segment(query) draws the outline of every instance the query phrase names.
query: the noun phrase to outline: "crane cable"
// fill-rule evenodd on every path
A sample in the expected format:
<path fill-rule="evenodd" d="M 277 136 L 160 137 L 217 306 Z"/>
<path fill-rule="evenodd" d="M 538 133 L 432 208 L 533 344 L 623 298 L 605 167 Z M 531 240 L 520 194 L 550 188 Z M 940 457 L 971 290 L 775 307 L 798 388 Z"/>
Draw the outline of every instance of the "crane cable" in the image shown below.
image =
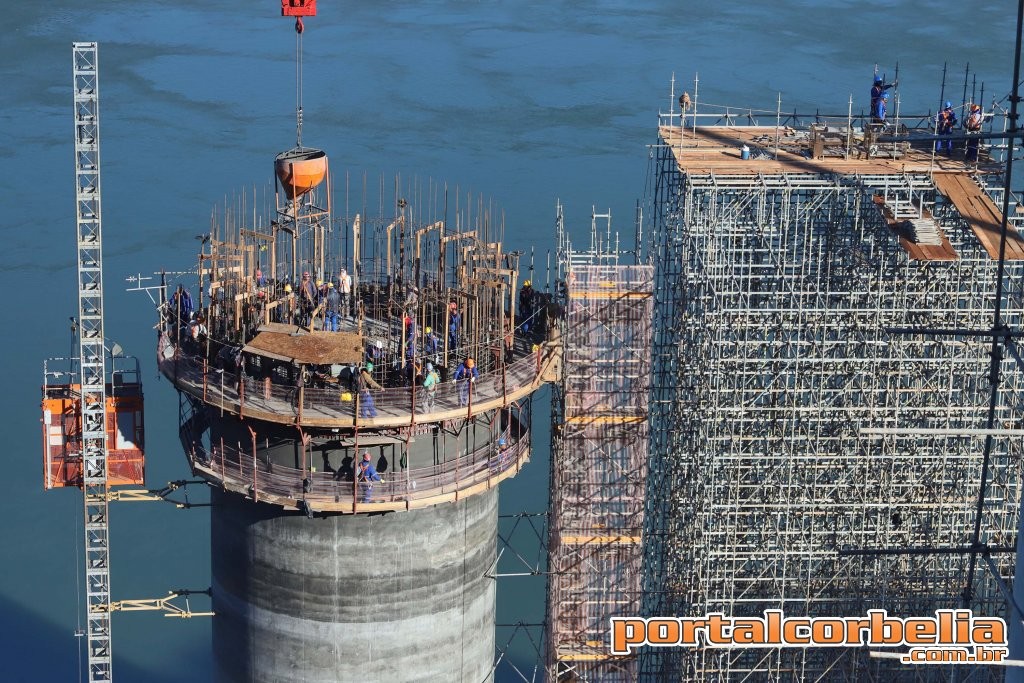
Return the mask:
<path fill-rule="evenodd" d="M 295 27 L 296 35 L 296 93 L 297 147 L 302 148 L 302 125 L 303 121 L 302 96 L 302 35 L 304 31 L 304 24 L 301 16 L 296 17 Z"/>

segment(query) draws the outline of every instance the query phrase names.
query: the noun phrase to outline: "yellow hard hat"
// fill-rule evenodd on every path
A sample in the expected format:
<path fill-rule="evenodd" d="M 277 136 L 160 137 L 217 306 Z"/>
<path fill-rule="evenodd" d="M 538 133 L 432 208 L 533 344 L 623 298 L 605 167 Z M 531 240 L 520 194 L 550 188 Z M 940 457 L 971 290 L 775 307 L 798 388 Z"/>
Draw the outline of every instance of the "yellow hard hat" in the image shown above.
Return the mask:
<path fill-rule="evenodd" d="M 524 287 L 528 287 L 532 286 L 532 284 L 530 280 L 525 280 L 523 284 Z"/>
<path fill-rule="evenodd" d="M 323 285 L 323 281 L 319 279 L 317 281 L 316 279 L 316 284 L 318 287 Z"/>
<path fill-rule="evenodd" d="M 425 328 L 425 332 L 426 334 L 430 334 L 432 332 L 432 328 L 428 326 L 426 327 Z"/>
<path fill-rule="evenodd" d="M 288 293 L 292 292 L 292 288 L 291 285 L 286 283 L 284 287 L 284 291 L 287 293 Z"/>

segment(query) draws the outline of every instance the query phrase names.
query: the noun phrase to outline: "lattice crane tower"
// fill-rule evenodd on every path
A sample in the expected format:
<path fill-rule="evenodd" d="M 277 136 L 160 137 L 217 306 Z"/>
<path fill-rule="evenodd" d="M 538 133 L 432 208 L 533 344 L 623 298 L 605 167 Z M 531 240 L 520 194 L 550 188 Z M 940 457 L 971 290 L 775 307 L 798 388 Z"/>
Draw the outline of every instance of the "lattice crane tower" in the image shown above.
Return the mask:
<path fill-rule="evenodd" d="M 97 43 L 75 43 L 73 47 L 75 119 L 76 213 L 78 264 L 79 376 L 81 396 L 83 485 L 85 549 L 85 583 L 87 594 L 87 654 L 90 681 L 111 681 L 109 542 L 107 489 L 106 378 L 103 319 L 101 200 L 100 186 L 98 48 Z"/>

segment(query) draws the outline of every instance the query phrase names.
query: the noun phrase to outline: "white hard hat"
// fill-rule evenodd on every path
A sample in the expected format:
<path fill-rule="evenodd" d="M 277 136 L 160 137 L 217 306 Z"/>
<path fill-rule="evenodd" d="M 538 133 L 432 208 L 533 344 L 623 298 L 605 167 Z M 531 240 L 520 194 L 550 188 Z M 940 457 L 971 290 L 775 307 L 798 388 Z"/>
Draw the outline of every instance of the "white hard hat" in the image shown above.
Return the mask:
<path fill-rule="evenodd" d="M 383 342 L 380 340 L 376 340 L 375 343 L 376 348 L 381 349 L 383 348 Z"/>

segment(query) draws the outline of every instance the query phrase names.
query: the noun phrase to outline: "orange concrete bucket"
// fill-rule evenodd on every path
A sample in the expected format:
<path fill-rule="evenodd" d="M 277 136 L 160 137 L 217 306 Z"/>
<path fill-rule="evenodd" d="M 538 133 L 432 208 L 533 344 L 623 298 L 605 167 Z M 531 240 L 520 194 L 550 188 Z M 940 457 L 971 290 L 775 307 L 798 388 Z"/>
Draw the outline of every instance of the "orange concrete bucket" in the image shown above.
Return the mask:
<path fill-rule="evenodd" d="M 325 178 L 327 170 L 327 154 L 322 150 L 307 148 L 289 150 L 278 155 L 275 159 L 275 171 L 288 199 L 293 199 L 307 193 L 321 183 Z"/>

